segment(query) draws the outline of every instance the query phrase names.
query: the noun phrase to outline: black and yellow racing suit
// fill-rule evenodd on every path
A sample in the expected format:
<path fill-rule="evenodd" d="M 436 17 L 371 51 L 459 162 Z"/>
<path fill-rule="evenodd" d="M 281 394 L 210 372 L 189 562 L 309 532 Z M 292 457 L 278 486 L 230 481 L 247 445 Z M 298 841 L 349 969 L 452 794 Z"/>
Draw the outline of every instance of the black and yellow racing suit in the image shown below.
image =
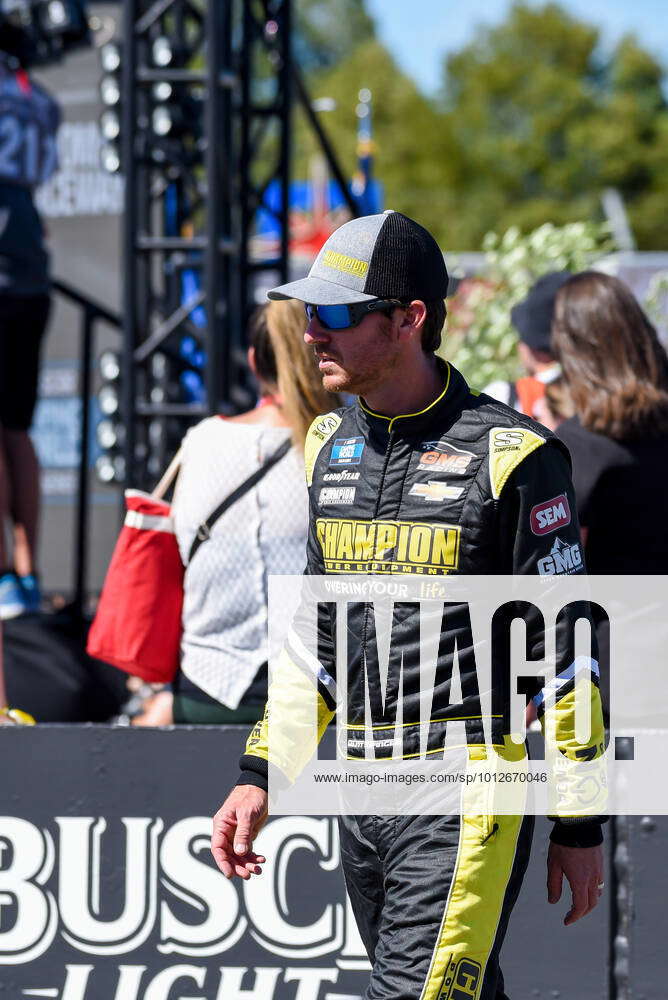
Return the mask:
<path fill-rule="evenodd" d="M 547 429 L 485 395 L 472 392 L 459 372 L 445 364 L 443 393 L 424 411 L 388 418 L 370 411 L 363 402 L 318 418 L 310 428 L 304 453 L 311 505 L 306 574 L 417 574 L 427 578 L 447 574 L 567 574 L 584 572 L 568 452 Z M 533 816 L 454 816 L 396 816 L 344 816 L 340 822 L 342 859 L 350 898 L 373 969 L 366 1000 L 488 1000 L 505 997 L 497 956 L 528 861 Z M 348 655 L 348 757 L 364 757 L 369 739 L 374 747 L 383 726 L 359 739 L 365 728 L 365 684 L 369 684 L 369 699 L 379 695 L 364 665 L 374 634 L 367 604 L 359 604 L 359 620 L 347 626 L 360 641 Z M 575 740 L 573 663 L 568 655 L 556 668 L 555 738 L 564 756 L 600 757 L 604 738 L 595 659 L 588 674 L 592 718 L 589 744 L 583 748 Z M 485 743 L 479 703 L 468 686 L 466 659 L 458 659 L 463 702 L 450 705 L 450 670 L 443 670 L 435 686 L 429 752 L 441 751 L 449 718 L 466 719 L 467 741 Z M 395 623 L 403 657 L 403 756 L 419 754 L 419 622 L 409 612 Z M 317 684 L 320 733 L 333 716 L 336 702 L 333 626 L 321 628 Z M 267 785 L 268 727 L 267 716 L 252 730 L 241 763 L 241 784 Z M 602 841 L 600 823 L 586 816 L 570 816 L 556 821 L 551 839 L 570 846 L 592 846 Z M 507 747 L 508 727 L 500 717 L 491 719 L 491 743 Z M 300 671 L 308 673 L 289 641 L 284 652 Z M 543 704 L 540 692 L 534 699 L 541 717 Z"/>

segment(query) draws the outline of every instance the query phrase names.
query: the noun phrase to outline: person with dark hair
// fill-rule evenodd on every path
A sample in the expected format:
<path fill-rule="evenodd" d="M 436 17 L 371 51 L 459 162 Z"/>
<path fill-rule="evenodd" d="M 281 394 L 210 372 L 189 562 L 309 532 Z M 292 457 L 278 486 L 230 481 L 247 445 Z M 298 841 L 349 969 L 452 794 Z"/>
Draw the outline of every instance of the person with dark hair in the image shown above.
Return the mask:
<path fill-rule="evenodd" d="M 654 328 L 629 289 L 620 279 L 590 270 L 573 276 L 556 296 L 552 341 L 556 356 L 560 360 L 574 415 L 560 424 L 556 432 L 571 451 L 575 491 L 589 572 L 593 574 L 636 573 L 663 574 L 668 563 L 668 524 L 655 516 L 656 497 L 668 493 L 668 358 Z M 633 544 L 620 544 L 619 524 L 633 525 Z"/>
<path fill-rule="evenodd" d="M 560 369 L 551 350 L 550 338 L 555 296 L 558 290 L 571 275 L 568 271 L 546 273 L 536 281 L 525 298 L 511 309 L 511 318 L 519 338 L 517 348 L 520 362 L 527 374 L 513 382 L 498 380 L 485 387 L 486 393 L 517 410 L 542 422 L 543 409 L 542 402 L 548 385 L 559 377 Z"/>
<path fill-rule="evenodd" d="M 563 379 L 572 416 L 558 424 L 556 432 L 570 450 L 578 515 L 589 573 L 596 574 L 665 574 L 668 563 L 668 522 L 657 514 L 657 498 L 668 496 L 668 358 L 654 328 L 628 287 L 618 278 L 590 270 L 576 275 L 563 285 L 556 297 L 551 344 L 563 369 Z M 609 626 L 607 619 L 598 623 L 597 634 L 602 663 L 608 662 Z M 606 718 L 609 710 L 609 676 L 601 670 L 601 691 Z"/>
<path fill-rule="evenodd" d="M 447 296 L 448 276 L 441 250 L 427 229 L 396 211 L 349 221 L 328 238 L 306 278 L 271 290 L 270 299 L 302 299 L 309 321 L 305 339 L 315 353 L 325 389 L 358 395 L 356 403 L 318 418 L 307 434 L 305 452 L 310 511 L 306 574 L 412 574 L 522 574 L 583 572 L 577 519 L 563 514 L 547 530 L 531 531 L 532 513 L 561 497 L 573 497 L 566 449 L 547 429 L 485 395 L 472 392 L 459 372 L 433 354 L 443 311 L 430 306 Z M 528 859 L 534 817 L 527 815 L 411 815 L 340 817 L 342 860 L 353 910 L 373 968 L 366 999 L 456 996 L 455 979 L 475 1000 L 504 1000 L 499 953 Z M 296 757 L 305 739 L 290 729 L 300 690 L 317 682 L 317 733 L 322 733 L 337 709 L 337 690 L 347 689 L 347 755 L 362 760 L 367 749 L 387 762 L 393 751 L 366 719 L 366 663 L 376 647 L 363 602 L 349 605 L 347 676 L 337 679 L 336 624 L 324 613 L 318 618 L 317 659 L 304 650 L 297 617 L 280 657 L 289 681 L 272 684 L 266 713 L 249 734 L 238 783 L 214 817 L 212 853 L 225 877 L 259 875 L 264 858 L 253 851 L 252 841 L 268 815 L 269 717 L 281 728 L 280 705 L 288 706 L 286 756 Z M 571 924 L 596 906 L 603 886 L 600 817 L 562 815 L 555 821 L 548 858 L 549 901 L 558 902 L 565 874 L 574 898 L 565 922 Z M 420 624 L 419 617 L 409 604 L 393 639 L 400 645 L 403 664 L 403 754 L 420 757 Z M 581 657 L 592 709 L 590 740 L 581 752 L 593 760 L 603 753 L 603 729 L 594 663 Z M 443 752 L 450 704 L 450 683 L 433 687 L 430 754 Z M 562 734 L 571 728 L 573 662 L 559 662 L 556 704 Z M 486 742 L 509 751 L 510 737 L 500 716 L 495 716 Z M 481 708 L 473 705 L 466 721 L 486 743 Z M 455 649 L 457 625 L 444 619 L 442 649 Z M 462 689 L 472 682 L 475 669 L 458 659 Z M 573 759 L 574 749 L 561 738 L 560 751 Z M 537 698 L 538 712 L 544 722 L 544 702 Z M 450 652 L 440 662 L 451 672 Z M 338 479 L 346 488 L 329 488 Z"/>
<path fill-rule="evenodd" d="M 41 598 L 36 569 L 36 553 L 39 512 L 39 463 L 28 432 L 36 404 L 40 351 L 50 309 L 50 284 L 43 228 L 33 200 L 33 188 L 47 180 L 57 167 L 56 135 L 60 114 L 55 100 L 25 72 L 15 57 L 0 51 L 0 122 L 3 138 L 0 159 L 0 620 L 39 610 Z M 13 548 L 11 563 L 5 550 L 5 528 L 8 521 L 12 524 Z"/>
<path fill-rule="evenodd" d="M 267 624 L 267 582 L 270 574 L 300 574 L 309 519 L 302 456 L 307 429 L 316 415 L 338 404 L 338 398 L 323 390 L 314 361 L 303 340 L 306 323 L 301 303 L 287 301 L 264 304 L 254 312 L 248 327 L 248 363 L 261 391 L 257 407 L 229 419 L 216 416 L 205 419 L 188 432 L 182 444 L 180 469 L 173 504 L 175 529 L 186 572 L 184 583 L 183 626 L 180 668 L 171 691 L 159 692 L 134 725 L 209 724 L 253 721 L 266 700 L 268 643 Z M 215 523 L 205 547 L 189 558 L 196 532 L 223 501 L 285 446 L 285 455 Z"/>

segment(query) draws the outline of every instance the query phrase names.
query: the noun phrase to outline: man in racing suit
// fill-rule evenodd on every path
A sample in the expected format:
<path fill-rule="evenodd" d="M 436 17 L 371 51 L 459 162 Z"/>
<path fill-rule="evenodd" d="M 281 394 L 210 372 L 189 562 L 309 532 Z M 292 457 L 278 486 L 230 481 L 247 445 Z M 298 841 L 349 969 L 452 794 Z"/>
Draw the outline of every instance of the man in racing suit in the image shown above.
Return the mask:
<path fill-rule="evenodd" d="M 311 319 L 305 340 L 313 344 L 326 388 L 358 394 L 357 404 L 315 420 L 306 441 L 305 462 L 310 498 L 307 574 L 558 574 L 584 571 L 567 451 L 546 429 L 487 396 L 472 392 L 461 375 L 434 355 L 442 324 L 447 275 L 440 250 L 425 229 L 398 213 L 386 213 L 349 222 L 329 238 L 307 278 L 269 293 L 303 299 Z M 505 995 L 497 957 L 528 860 L 533 821 L 532 816 L 346 816 L 341 819 L 341 852 L 349 895 L 373 968 L 366 1000 L 501 1000 Z M 263 859 L 252 851 L 251 840 L 265 819 L 269 752 L 267 715 L 249 736 L 240 781 L 214 819 L 212 850 L 226 877 L 259 874 Z M 596 906 L 602 885 L 601 826 L 589 817 L 564 817 L 554 823 L 548 865 L 549 899 L 556 903 L 565 873 L 574 895 L 566 923 L 571 923 Z M 437 676 L 427 753 L 442 749 L 449 718 L 466 718 L 467 741 L 484 743 L 483 718 L 462 657 L 459 661 L 463 702 L 450 706 L 451 657 Z M 361 605 L 359 620 L 348 627 L 360 640 L 348 659 L 348 755 L 363 757 L 367 739 L 375 749 L 380 725 L 361 741 L 358 732 L 365 727 L 365 662 L 374 639 L 367 605 Z M 563 754 L 603 752 L 603 729 L 595 671 L 588 672 L 592 718 L 590 746 L 575 743 L 573 665 L 566 662 L 557 677 L 556 734 Z M 420 753 L 418 624 L 408 615 L 398 626 L 403 658 L 403 755 Z M 320 732 L 334 714 L 336 694 L 334 659 L 325 624 L 319 645 L 318 702 Z M 508 727 L 502 718 L 492 720 L 491 744 L 508 749 Z M 283 654 L 300 670 L 299 651 L 288 642 Z M 540 692 L 534 700 L 540 716 L 543 701 Z M 369 678 L 369 698 L 378 697 Z"/>

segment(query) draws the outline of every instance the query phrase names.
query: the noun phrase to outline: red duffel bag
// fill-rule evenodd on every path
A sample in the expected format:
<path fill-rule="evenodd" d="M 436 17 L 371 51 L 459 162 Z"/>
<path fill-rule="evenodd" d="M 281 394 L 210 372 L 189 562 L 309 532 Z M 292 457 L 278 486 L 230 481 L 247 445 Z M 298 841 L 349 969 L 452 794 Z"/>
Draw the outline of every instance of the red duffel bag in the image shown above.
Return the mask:
<path fill-rule="evenodd" d="M 125 521 L 114 550 L 94 620 L 88 634 L 87 653 L 149 682 L 171 682 L 178 667 L 182 625 L 183 583 L 184 571 L 175 536 L 170 504 L 159 497 L 168 474 L 153 494 L 132 490 L 125 491 L 126 511 Z"/>

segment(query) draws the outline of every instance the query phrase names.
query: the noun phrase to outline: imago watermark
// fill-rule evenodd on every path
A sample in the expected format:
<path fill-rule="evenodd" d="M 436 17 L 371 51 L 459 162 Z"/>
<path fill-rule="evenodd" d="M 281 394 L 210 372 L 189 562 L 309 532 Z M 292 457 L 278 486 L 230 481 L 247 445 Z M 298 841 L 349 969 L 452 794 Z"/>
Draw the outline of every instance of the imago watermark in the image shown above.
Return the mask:
<path fill-rule="evenodd" d="M 337 576 L 272 578 L 270 586 L 270 687 L 267 713 L 250 734 L 248 751 L 268 763 L 271 811 L 286 814 L 444 814 L 470 812 L 488 815 L 524 812 L 562 816 L 668 811 L 668 792 L 659 772 L 668 744 L 664 658 L 668 635 L 664 577 L 606 577 L 552 574 L 543 576 Z"/>

